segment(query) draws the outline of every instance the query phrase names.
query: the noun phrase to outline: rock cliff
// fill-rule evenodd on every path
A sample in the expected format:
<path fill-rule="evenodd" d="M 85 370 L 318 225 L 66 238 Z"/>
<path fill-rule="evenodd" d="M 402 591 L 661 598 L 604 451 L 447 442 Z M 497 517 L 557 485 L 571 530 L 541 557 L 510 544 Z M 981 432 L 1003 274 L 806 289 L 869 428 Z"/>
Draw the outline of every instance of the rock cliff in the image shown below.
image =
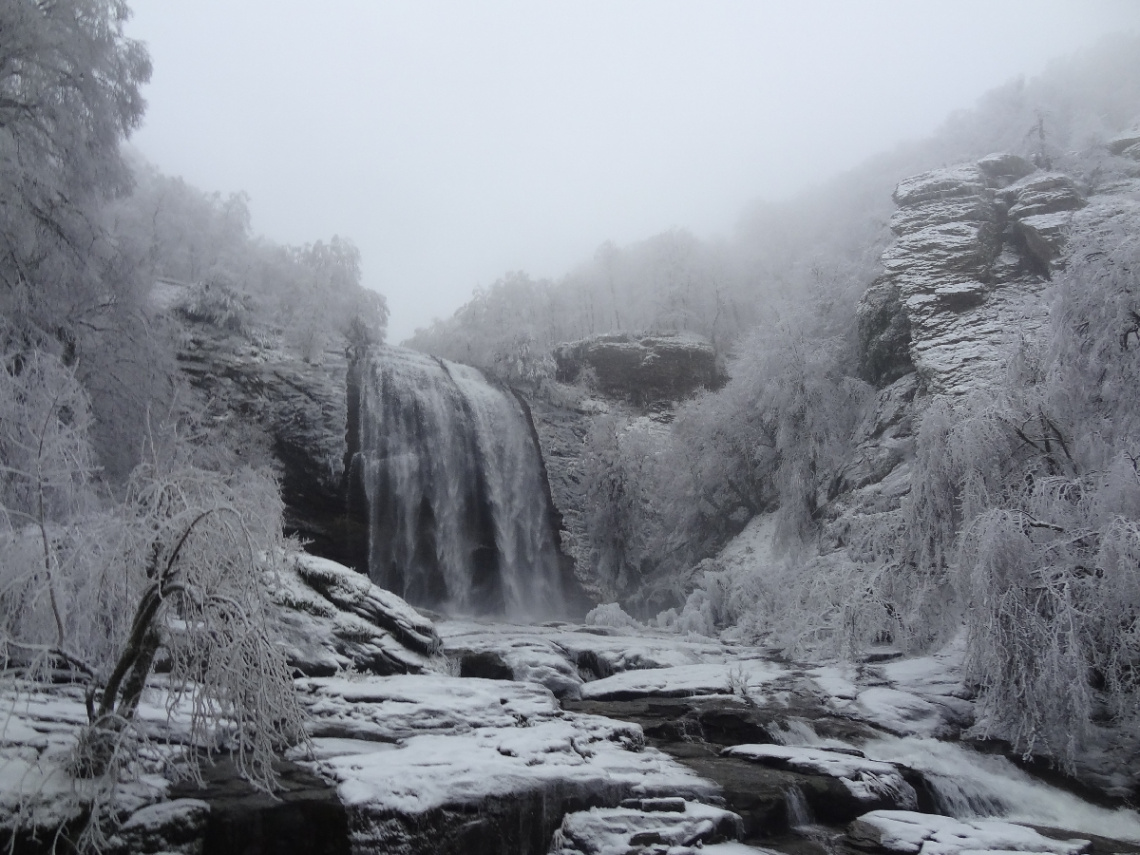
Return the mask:
<path fill-rule="evenodd" d="M 624 332 L 599 335 L 557 346 L 554 351 L 558 380 L 568 383 L 577 382 L 585 371 L 593 371 L 598 391 L 607 396 L 624 399 L 641 406 L 664 400 L 674 402 L 689 396 L 700 389 L 714 387 L 720 380 L 715 350 L 707 340 L 692 333 L 660 333 L 640 336 Z"/>
<path fill-rule="evenodd" d="M 1096 169 L 1086 178 L 1038 168 L 1023 158 L 1009 153 L 992 154 L 975 162 L 930 171 L 902 181 L 892 196 L 898 208 L 889 222 L 896 239 L 881 256 L 885 273 L 868 288 L 857 310 L 864 376 L 882 388 L 915 369 L 928 392 L 956 394 L 984 385 L 1004 371 L 1010 346 L 1022 339 L 1032 339 L 1046 321 L 1047 303 L 1044 292 L 1052 272 L 1064 261 L 1065 238 L 1076 217 L 1109 217 L 1136 192 L 1138 171 L 1130 162 L 1140 160 L 1140 132 L 1132 131 L 1109 141 L 1107 150 L 1121 158 L 1108 170 L 1109 180 Z"/>
<path fill-rule="evenodd" d="M 208 415 L 251 463 L 271 463 L 280 477 L 288 530 L 308 542 L 310 552 L 345 563 L 351 563 L 351 544 L 367 536 L 346 512 L 344 479 L 350 363 L 344 340 L 339 338 L 314 359 L 307 361 L 265 329 L 239 334 L 208 323 L 186 322 L 178 355 L 180 369 L 206 400 Z"/>
<path fill-rule="evenodd" d="M 1045 320 L 1041 292 L 1071 214 L 1085 202 L 1069 176 L 1039 171 L 1021 157 L 1000 153 L 973 163 L 924 173 L 900 183 L 893 196 L 898 207 L 889 224 L 896 238 L 881 257 L 886 273 L 869 288 L 858 310 L 865 376 L 884 386 L 914 367 L 932 392 L 960 392 L 1001 370 L 1000 352 L 1012 335 L 1031 335 Z"/>

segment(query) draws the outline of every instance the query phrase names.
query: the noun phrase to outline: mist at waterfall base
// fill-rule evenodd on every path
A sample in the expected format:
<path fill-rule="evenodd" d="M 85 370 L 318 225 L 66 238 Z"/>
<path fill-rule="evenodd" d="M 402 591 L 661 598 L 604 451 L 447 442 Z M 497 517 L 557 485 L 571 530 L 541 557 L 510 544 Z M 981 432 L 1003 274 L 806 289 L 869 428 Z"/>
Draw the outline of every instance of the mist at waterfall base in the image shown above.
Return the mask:
<path fill-rule="evenodd" d="M 529 418 L 520 401 L 508 390 L 490 384 L 477 369 L 400 348 L 383 347 L 368 355 L 359 369 L 358 447 L 350 463 L 350 476 L 363 487 L 369 530 L 369 572 L 373 581 L 418 605 L 457 615 L 537 619 L 559 616 L 563 610 L 559 552 L 543 467 Z"/>

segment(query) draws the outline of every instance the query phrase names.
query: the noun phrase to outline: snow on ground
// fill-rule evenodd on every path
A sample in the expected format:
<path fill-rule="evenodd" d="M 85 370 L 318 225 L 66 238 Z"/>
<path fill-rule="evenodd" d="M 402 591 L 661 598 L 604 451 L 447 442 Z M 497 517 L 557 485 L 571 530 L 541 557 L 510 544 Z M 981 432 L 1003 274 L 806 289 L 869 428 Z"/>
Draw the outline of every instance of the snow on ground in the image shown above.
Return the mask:
<path fill-rule="evenodd" d="M 640 746 L 640 728 L 594 716 L 568 716 L 522 727 L 482 728 L 464 734 L 426 735 L 407 738 L 396 749 L 327 757 L 315 763 L 317 770 L 338 782 L 338 793 L 347 806 L 371 813 L 398 813 L 409 817 L 448 805 L 475 805 L 490 799 L 513 797 L 545 789 L 562 794 L 575 792 L 583 796 L 681 794 L 704 799 L 714 795 L 716 788 L 656 750 Z"/>
<path fill-rule="evenodd" d="M 467 804 L 547 789 L 561 793 L 612 794 L 615 800 L 628 795 L 686 795 L 705 799 L 713 795 L 716 787 L 656 750 L 646 746 L 639 726 L 596 716 L 563 712 L 550 692 L 538 684 L 436 675 L 313 679 L 300 682 L 311 717 L 315 756 L 310 765 L 337 783 L 340 796 L 349 806 L 369 813 L 415 815 L 448 805 Z"/>
<path fill-rule="evenodd" d="M 822 666 L 808 670 L 807 674 L 811 677 L 822 693 L 833 701 L 854 701 L 858 695 L 858 690 L 856 686 L 857 672 L 853 664 Z"/>
<path fill-rule="evenodd" d="M 744 824 L 739 816 L 729 811 L 699 803 L 668 799 L 664 805 L 647 804 L 648 809 L 624 805 L 618 808 L 596 808 L 566 815 L 552 843 L 549 855 L 627 855 L 641 850 L 641 846 L 658 845 L 677 855 L 708 851 L 702 844 L 712 840 L 739 837 Z"/>
<path fill-rule="evenodd" d="M 437 630 L 443 640 L 445 651 L 464 650 L 492 650 L 503 654 L 535 648 L 556 652 L 574 662 L 597 662 L 607 673 L 600 676 L 631 670 L 659 668 L 680 665 L 727 661 L 734 658 L 759 657 L 763 653 L 752 649 L 727 645 L 715 640 L 696 636 L 685 637 L 674 633 L 645 628 L 586 627 L 560 623 L 537 626 L 457 620 L 447 620 L 437 623 Z"/>
<path fill-rule="evenodd" d="M 807 673 L 826 698 L 829 706 L 837 713 L 862 719 L 894 734 L 949 737 L 973 722 L 974 706 L 962 684 L 961 665 L 964 654 L 964 638 L 958 637 L 937 653 L 923 657 L 903 658 L 879 664 L 830 664 L 809 669 Z"/>
<path fill-rule="evenodd" d="M 436 733 L 459 734 L 482 728 L 507 728 L 525 724 L 530 721 L 554 717 L 560 713 L 559 705 L 550 692 L 539 684 L 472 678 L 462 679 L 433 674 L 429 675 L 398 675 L 386 677 L 316 678 L 297 681 L 303 702 L 310 716 L 310 734 L 315 737 L 332 737 L 392 743 L 417 734 Z"/>
<path fill-rule="evenodd" d="M 865 758 L 858 753 L 829 749 L 784 746 L 765 744 L 735 745 L 723 750 L 722 755 L 741 758 L 782 769 L 789 769 L 809 774 L 819 774 L 838 779 L 857 800 L 869 804 L 892 804 L 904 807 L 917 807 L 917 795 L 910 784 L 906 782 L 894 764 Z"/>
<path fill-rule="evenodd" d="M 872 687 L 859 692 L 856 703 L 863 718 L 894 734 L 935 736 L 948 735 L 949 731 L 942 707 L 912 693 L 884 687 Z"/>
<path fill-rule="evenodd" d="M 78 818 L 94 792 L 95 782 L 77 780 L 69 773 L 78 734 L 87 721 L 83 691 L 80 687 L 23 684 L 17 693 L 7 689 L 0 693 L 0 830 L 31 825 L 43 828 L 55 828 Z M 156 772 L 163 765 L 164 745 L 154 745 L 148 750 L 154 761 L 136 768 L 134 776 L 120 783 L 113 796 L 116 809 L 126 813 L 132 812 L 163 798 L 171 782 Z M 146 731 L 148 723 L 166 714 L 153 692 L 147 691 L 138 710 Z"/>
<path fill-rule="evenodd" d="M 1088 840 L 1060 841 L 1045 837 L 1031 828 L 994 820 L 963 821 L 936 815 L 884 810 L 868 813 L 851 823 L 848 830 L 848 840 L 861 848 L 879 848 L 906 855 L 952 855 L 981 852 L 1032 852 L 1059 855 L 1078 855 L 1091 847 Z"/>
<path fill-rule="evenodd" d="M 733 663 L 715 664 L 683 665 L 642 671 L 628 671 L 582 685 L 581 692 L 583 698 L 597 700 L 621 700 L 647 696 L 668 697 L 687 697 L 699 695 L 736 694 L 750 696 L 756 704 L 762 702 L 762 688 L 786 674 L 787 669 L 775 663 L 759 660 L 746 660 Z"/>

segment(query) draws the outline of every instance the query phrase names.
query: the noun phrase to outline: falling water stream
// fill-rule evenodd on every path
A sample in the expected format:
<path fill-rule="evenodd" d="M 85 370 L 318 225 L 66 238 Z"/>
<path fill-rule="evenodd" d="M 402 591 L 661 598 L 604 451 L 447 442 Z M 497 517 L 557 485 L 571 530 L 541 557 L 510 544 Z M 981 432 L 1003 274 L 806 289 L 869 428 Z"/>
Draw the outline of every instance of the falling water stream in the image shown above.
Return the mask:
<path fill-rule="evenodd" d="M 1034 778 L 1003 756 L 983 754 L 959 744 L 918 737 L 883 737 L 861 746 L 868 757 L 903 764 L 923 773 L 932 790 L 941 813 L 961 819 L 994 817 L 1093 834 L 1140 843 L 1140 818 L 1135 811 L 1124 809 L 1113 810 L 1094 805 L 1072 794 Z"/>
<path fill-rule="evenodd" d="M 362 481 L 368 505 L 370 573 L 374 581 L 413 603 L 453 613 L 539 618 L 556 614 L 560 607 L 559 560 L 543 468 L 527 414 L 512 393 L 492 385 L 475 369 L 400 348 L 378 348 L 362 371 L 360 407 L 360 446 L 352 461 L 353 474 Z"/>

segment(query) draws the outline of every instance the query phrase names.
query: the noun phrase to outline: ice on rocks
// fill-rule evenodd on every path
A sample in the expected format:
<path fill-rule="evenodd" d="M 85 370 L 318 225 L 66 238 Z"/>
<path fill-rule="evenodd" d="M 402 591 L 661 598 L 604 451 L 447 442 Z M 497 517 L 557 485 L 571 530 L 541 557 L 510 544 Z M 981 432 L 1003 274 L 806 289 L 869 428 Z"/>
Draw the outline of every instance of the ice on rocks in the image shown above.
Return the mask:
<path fill-rule="evenodd" d="M 878 850 L 907 855 L 963 855 L 968 852 L 1030 852 L 1057 855 L 1078 855 L 1091 849 L 1088 840 L 1053 840 L 1028 827 L 995 820 L 980 820 L 964 821 L 942 816 L 904 811 L 881 810 L 871 812 L 853 821 L 848 828 L 847 838 L 852 845 L 864 849 Z"/>

